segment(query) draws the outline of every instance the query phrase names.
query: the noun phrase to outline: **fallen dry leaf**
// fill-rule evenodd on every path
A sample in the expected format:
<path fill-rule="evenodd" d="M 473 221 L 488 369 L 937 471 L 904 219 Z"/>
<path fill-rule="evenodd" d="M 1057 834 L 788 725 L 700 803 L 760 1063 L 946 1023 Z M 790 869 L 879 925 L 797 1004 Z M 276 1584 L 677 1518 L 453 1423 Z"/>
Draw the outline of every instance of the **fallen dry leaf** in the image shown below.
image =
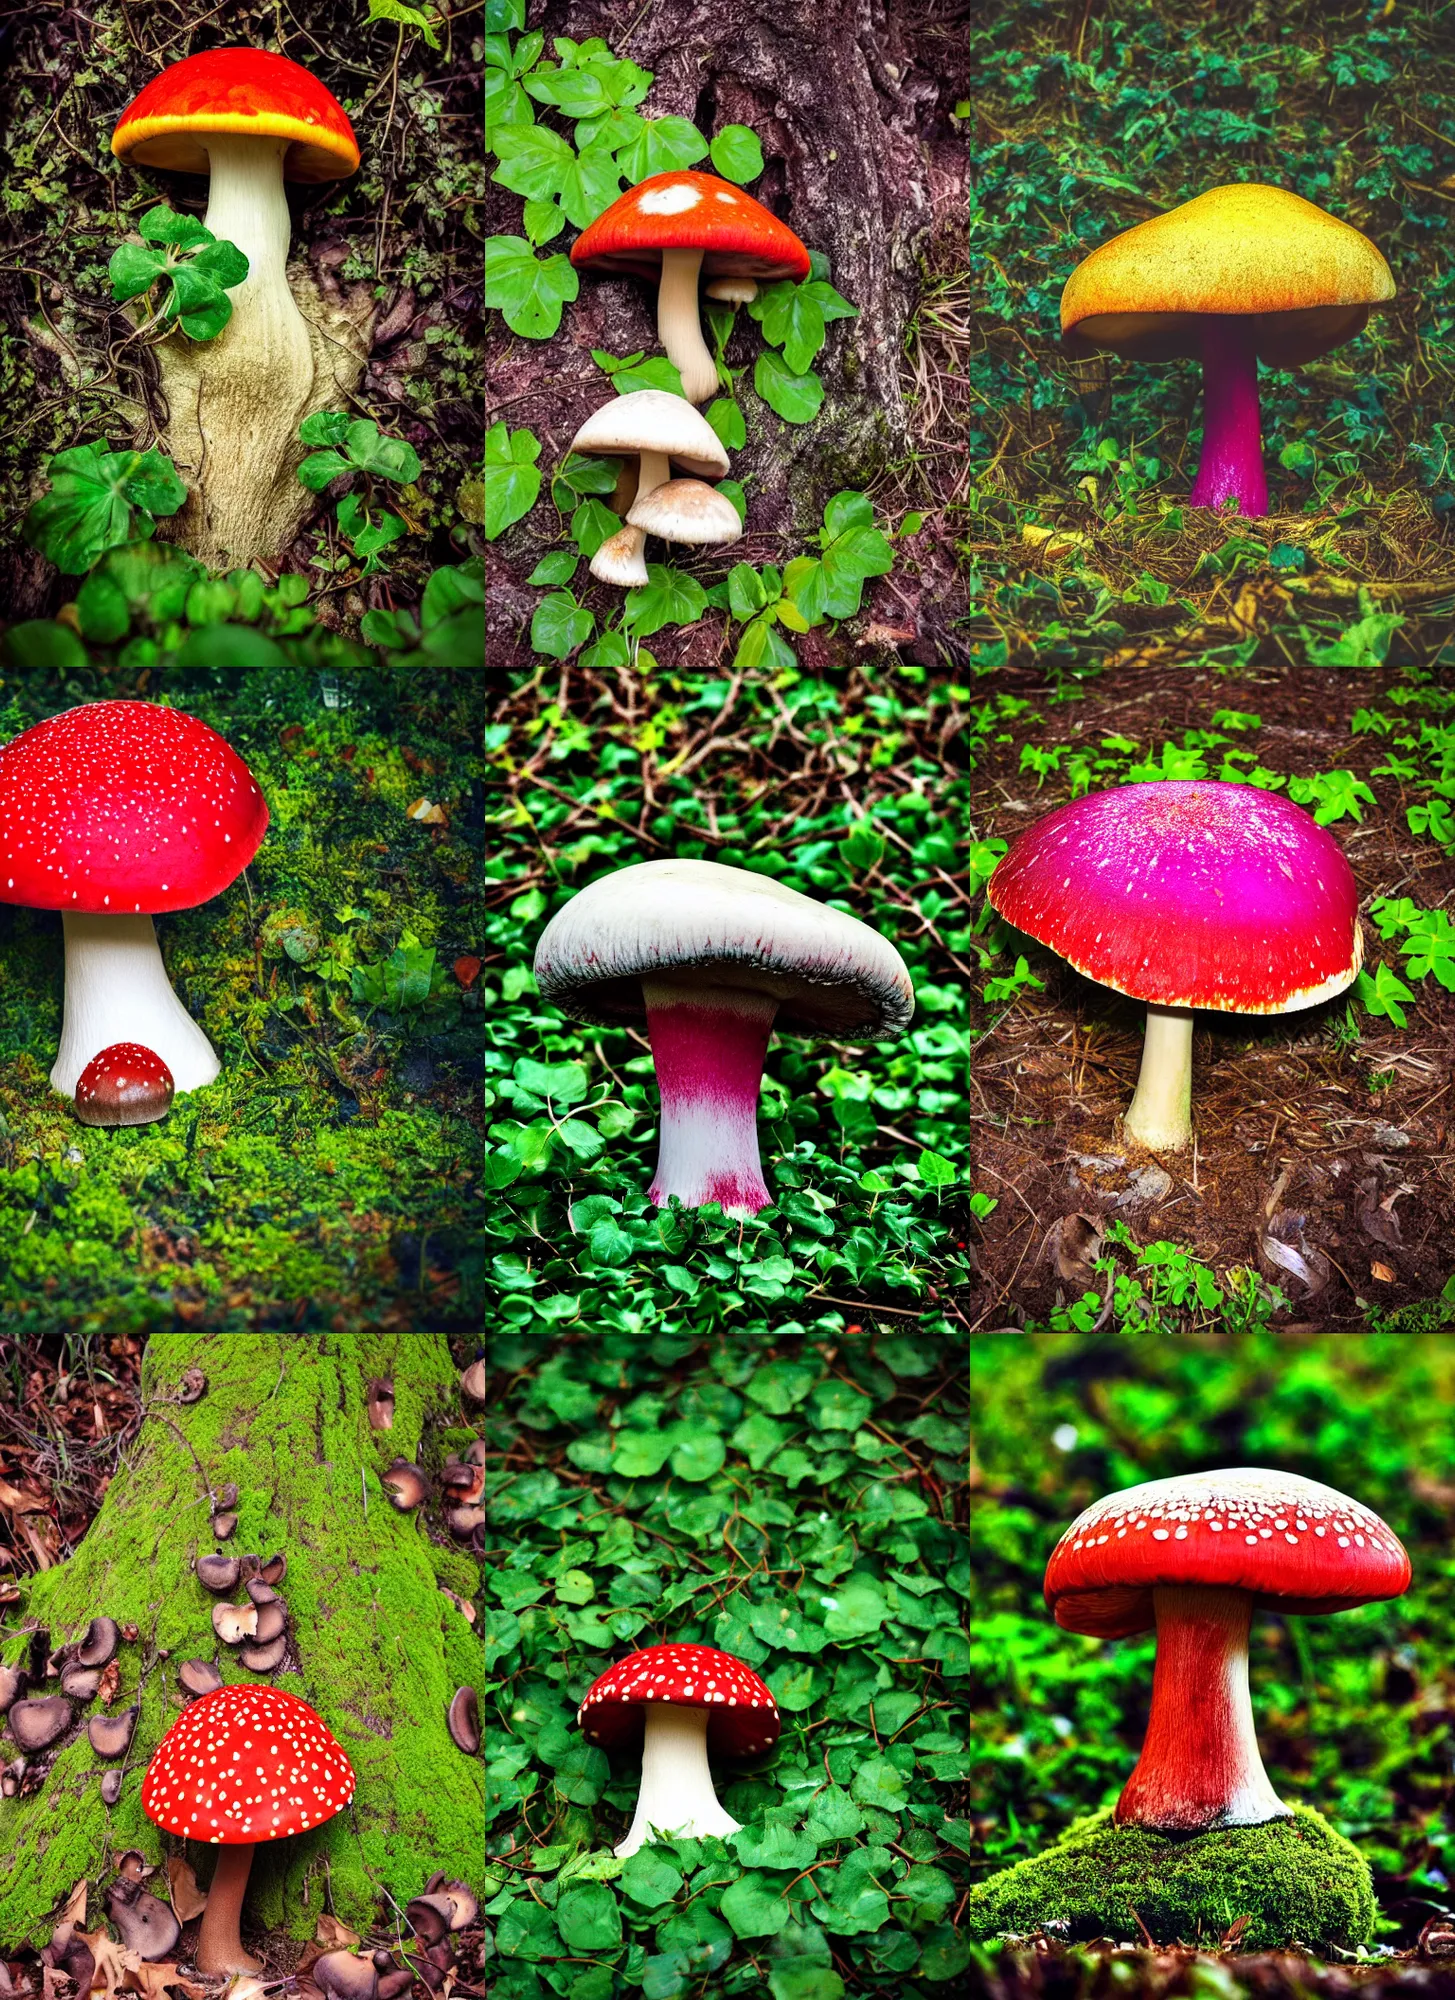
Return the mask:
<path fill-rule="evenodd" d="M 126 1990 L 143 1995 L 145 2000 L 165 2000 L 168 1987 L 176 1987 L 191 2000 L 203 2000 L 206 1990 L 204 1986 L 184 1977 L 176 1963 L 143 1963 L 126 1971 L 124 1986 Z"/>
<path fill-rule="evenodd" d="M 0 1504 L 15 1515 L 22 1515 L 28 1513 L 44 1513 L 48 1511 L 48 1501 L 44 1498 L 18 1489 L 4 1480 L 0 1480 Z"/>
<path fill-rule="evenodd" d="M 116 1698 L 120 1688 L 120 1666 L 118 1660 L 113 1659 L 102 1672 L 97 1691 L 97 1698 L 103 1706 L 109 1705 Z"/>
<path fill-rule="evenodd" d="M 43 1968 L 43 1990 L 44 2000 L 84 2000 L 84 1996 L 75 1996 L 75 1982 L 68 1973 L 46 1964 Z"/>
<path fill-rule="evenodd" d="M 88 1946 L 95 1961 L 95 1978 L 91 1991 L 103 1993 L 106 2000 L 112 2000 L 121 1988 L 127 1972 L 134 1970 L 142 1963 L 135 1952 L 121 1947 L 110 1935 L 103 1924 L 93 1934 L 79 1930 L 74 1934 Z"/>
<path fill-rule="evenodd" d="M 167 1872 L 173 1910 L 180 1922 L 185 1923 L 202 1913 L 207 1903 L 207 1896 L 198 1887 L 193 1869 L 181 1856 L 172 1855 L 167 1858 Z"/>
<path fill-rule="evenodd" d="M 89 1890 L 89 1878 L 82 1877 L 76 1882 L 58 1919 L 56 1930 L 53 1934 L 53 1941 L 58 1941 L 58 1933 L 62 1925 L 80 1923 L 84 1921 Z"/>
<path fill-rule="evenodd" d="M 324 1913 L 317 1920 L 315 1935 L 317 1942 L 329 1949 L 344 1947 L 353 1948 L 359 1945 L 361 1936 L 344 1925 L 332 1915 Z"/>
<path fill-rule="evenodd" d="M 448 817 L 443 807 L 423 796 L 407 807 L 407 816 L 417 822 L 425 824 L 448 825 Z"/>
<path fill-rule="evenodd" d="M 255 1974 L 236 1974 L 222 1996 L 222 2000 L 263 2000 L 265 1988 L 263 1980 Z"/>
<path fill-rule="evenodd" d="M 468 1600 L 463 1598 L 445 1586 L 439 1586 L 441 1591 L 460 1611 L 469 1623 L 473 1625 L 476 1619 L 476 1613 L 474 1605 Z"/>

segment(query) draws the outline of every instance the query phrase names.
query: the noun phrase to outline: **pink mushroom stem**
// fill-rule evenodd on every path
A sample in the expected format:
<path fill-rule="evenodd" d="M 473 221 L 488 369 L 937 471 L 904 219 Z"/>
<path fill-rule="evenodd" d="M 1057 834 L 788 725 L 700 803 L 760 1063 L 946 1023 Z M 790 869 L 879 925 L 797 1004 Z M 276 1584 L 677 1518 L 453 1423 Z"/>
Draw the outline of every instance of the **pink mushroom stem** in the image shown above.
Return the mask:
<path fill-rule="evenodd" d="M 240 1942 L 240 1918 L 254 1851 L 253 1843 L 220 1845 L 197 1946 L 197 1965 L 206 1974 L 262 1971 L 262 1962 L 247 1953 Z"/>
<path fill-rule="evenodd" d="M 1116 1805 L 1115 1821 L 1169 1834 L 1188 1834 L 1221 1827 L 1253 1825 L 1291 1815 L 1274 1791 L 1262 1764 L 1255 1733 L 1248 1685 L 1248 1642 L 1253 1599 L 1247 1591 L 1210 1587 L 1160 1587 L 1152 1592 L 1158 1640 L 1151 1711 L 1141 1756 Z"/>
<path fill-rule="evenodd" d="M 1254 322 L 1246 315 L 1208 315 L 1202 321 L 1204 432 L 1199 468 L 1189 501 L 1194 506 L 1216 508 L 1230 498 L 1236 500 L 1243 516 L 1258 517 L 1268 513 L 1268 494 L 1262 452 Z"/>
<path fill-rule="evenodd" d="M 736 988 L 695 986 L 677 980 L 643 980 L 642 986 L 661 1106 L 659 1159 L 649 1198 L 663 1207 L 674 1194 L 689 1208 L 719 1201 L 726 1213 L 754 1215 L 772 1200 L 761 1170 L 757 1126 L 757 1103 L 765 1055 L 778 1003 L 771 995 Z"/>

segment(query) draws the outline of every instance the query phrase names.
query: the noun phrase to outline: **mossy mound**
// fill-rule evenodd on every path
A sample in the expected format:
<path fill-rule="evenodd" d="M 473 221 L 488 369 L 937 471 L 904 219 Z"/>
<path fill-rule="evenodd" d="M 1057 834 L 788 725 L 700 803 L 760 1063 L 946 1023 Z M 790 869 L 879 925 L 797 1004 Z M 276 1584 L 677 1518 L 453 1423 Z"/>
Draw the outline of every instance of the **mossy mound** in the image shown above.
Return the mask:
<path fill-rule="evenodd" d="M 1055 1846 L 992 1877 L 972 1892 L 967 1916 L 972 1938 L 1031 1933 L 1050 1925 L 1072 1941 L 1102 1936 L 1137 1938 L 1139 1920 L 1157 1944 L 1214 1942 L 1242 1918 L 1249 1919 L 1238 1941 L 1243 1950 L 1351 1948 L 1369 1941 L 1376 1916 L 1369 1869 L 1359 1851 L 1315 1811 L 1296 1806 L 1292 1818 L 1175 1840 L 1112 1823 L 1110 1809 L 1075 1823 Z"/>

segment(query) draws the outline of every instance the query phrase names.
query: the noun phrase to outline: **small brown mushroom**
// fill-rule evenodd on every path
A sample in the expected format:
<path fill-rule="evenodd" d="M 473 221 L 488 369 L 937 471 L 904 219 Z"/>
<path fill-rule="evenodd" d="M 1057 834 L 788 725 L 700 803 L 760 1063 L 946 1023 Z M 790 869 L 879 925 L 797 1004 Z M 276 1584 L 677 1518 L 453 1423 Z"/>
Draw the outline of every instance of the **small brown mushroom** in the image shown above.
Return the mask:
<path fill-rule="evenodd" d="M 94 1698 L 101 1680 L 101 1668 L 85 1668 L 73 1663 L 65 1668 L 61 1677 L 61 1691 L 68 1697 L 79 1702 L 87 1702 Z"/>
<path fill-rule="evenodd" d="M 53 1968 L 67 1974 L 73 1982 L 77 1997 L 88 1995 L 95 1980 L 95 1960 L 92 1952 L 81 1937 L 74 1935 L 74 1922 L 68 1922 L 57 1927 L 50 1943 L 42 1950 L 41 1959 L 48 1970 Z M 54 1983 L 47 1977 L 45 1984 L 48 1990 Z"/>
<path fill-rule="evenodd" d="M 287 1568 L 286 1556 L 281 1552 L 273 1555 L 262 1564 L 259 1573 L 261 1581 L 269 1585 L 276 1586 L 285 1579 Z"/>
<path fill-rule="evenodd" d="M 257 1646 L 262 1647 L 270 1644 L 284 1635 L 286 1628 L 286 1609 L 281 1600 L 275 1597 L 256 1606 L 257 1619 L 254 1637 Z"/>
<path fill-rule="evenodd" d="M 205 1588 L 218 1595 L 225 1595 L 237 1585 L 241 1571 L 241 1566 L 238 1557 L 219 1554 L 213 1554 L 199 1558 L 194 1566 L 196 1575 Z"/>
<path fill-rule="evenodd" d="M 438 1991 L 454 1962 L 453 1950 L 446 1939 L 440 1943 L 406 1954 L 406 1962 L 433 1993 Z"/>
<path fill-rule="evenodd" d="M 452 1927 L 453 1906 L 447 1897 L 427 1894 L 413 1898 L 406 1907 L 405 1917 L 419 1939 L 425 1945 L 435 1944 L 447 1935 Z"/>
<path fill-rule="evenodd" d="M 153 1961 L 161 1959 L 174 1949 L 181 1935 L 180 1923 L 168 1905 L 141 1889 L 136 1882 L 121 1878 L 111 1884 L 107 1892 L 107 1911 L 120 1933 L 123 1946 L 136 1952 L 144 1960 Z"/>
<path fill-rule="evenodd" d="M 478 1438 L 473 1441 L 464 1454 L 464 1462 L 471 1465 L 479 1465 L 483 1467 L 486 1461 L 486 1450 L 484 1438 Z"/>
<path fill-rule="evenodd" d="M 258 1607 L 250 1602 L 245 1605 L 222 1603 L 214 1605 L 212 1612 L 213 1627 L 219 1638 L 228 1646 L 237 1646 L 256 1635 Z"/>
<path fill-rule="evenodd" d="M 179 1683 L 188 1695 L 199 1696 L 211 1692 L 223 1684 L 221 1674 L 213 1663 L 200 1659 L 192 1659 L 183 1663 L 178 1674 Z"/>
<path fill-rule="evenodd" d="M 469 1540 L 477 1526 L 482 1525 L 485 1517 L 483 1508 L 478 1506 L 465 1506 L 447 1509 L 445 1517 L 452 1533 L 460 1540 Z"/>
<path fill-rule="evenodd" d="M 189 1405 L 198 1402 L 208 1387 L 207 1378 L 201 1369 L 194 1366 L 185 1371 L 176 1399 L 180 1403 Z"/>
<path fill-rule="evenodd" d="M 26 1676 L 24 1670 L 18 1667 L 0 1666 L 0 1715 L 6 1713 L 14 1701 L 20 1697 L 26 1682 Z"/>
<path fill-rule="evenodd" d="M 105 1773 L 101 1781 L 100 1791 L 103 1802 L 109 1806 L 116 1804 L 120 1796 L 123 1780 L 123 1773 L 118 1769 L 113 1769 Z"/>
<path fill-rule="evenodd" d="M 366 1407 L 371 1427 L 377 1431 L 392 1431 L 394 1419 L 394 1393 L 392 1381 L 388 1378 L 374 1378 L 368 1384 L 366 1395 Z"/>
<path fill-rule="evenodd" d="M 82 1667 L 105 1667 L 116 1654 L 120 1638 L 120 1630 L 115 1620 L 105 1616 L 92 1619 L 85 1639 L 77 1648 L 74 1655 L 75 1663 Z"/>
<path fill-rule="evenodd" d="M 212 1518 L 211 1525 L 214 1538 L 219 1541 L 229 1539 L 237 1528 L 237 1514 L 229 1511 L 216 1513 Z"/>
<path fill-rule="evenodd" d="M 460 1376 L 460 1385 L 465 1397 L 483 1406 L 485 1399 L 485 1367 L 483 1357 L 472 1363 Z"/>
<path fill-rule="evenodd" d="M 309 1968 L 310 1976 L 329 2000 L 378 2000 L 378 1972 L 372 1960 L 358 1957 L 346 1950 L 336 1950 L 321 1955 Z"/>
<path fill-rule="evenodd" d="M 0 1778 L 0 1795 L 11 1798 L 18 1793 L 27 1769 L 27 1759 L 22 1756 L 15 1759 L 5 1767 L 4 1773 Z"/>
<path fill-rule="evenodd" d="M 468 1755 L 476 1755 L 480 1749 L 481 1737 L 478 1697 L 473 1686 L 463 1686 L 453 1696 L 448 1713 L 448 1727 L 450 1736 L 457 1746 Z"/>
<path fill-rule="evenodd" d="M 381 1476 L 381 1483 L 389 1494 L 391 1502 L 398 1511 L 406 1512 L 418 1508 L 427 1497 L 427 1488 L 424 1476 L 416 1465 L 405 1459 L 396 1459 Z"/>
<path fill-rule="evenodd" d="M 91 1746 L 98 1756 L 113 1760 L 124 1755 L 130 1743 L 138 1712 L 134 1707 L 114 1716 L 96 1715 L 89 1720 L 87 1731 Z"/>
<path fill-rule="evenodd" d="M 223 1511 L 235 1508 L 239 1497 L 239 1488 L 235 1482 L 228 1482 L 219 1491 L 215 1498 L 216 1511 Z"/>
<path fill-rule="evenodd" d="M 484 1485 L 484 1465 L 474 1466 L 452 1462 L 445 1465 L 440 1474 L 440 1484 L 444 1495 L 458 1506 L 471 1506 L 482 1497 Z"/>
<path fill-rule="evenodd" d="M 287 1648 L 286 1637 L 279 1636 L 266 1645 L 250 1644 L 244 1647 L 240 1655 L 241 1663 L 251 1671 L 262 1673 L 273 1672 L 283 1661 Z"/>
<path fill-rule="evenodd" d="M 11 1732 L 18 1747 L 27 1752 L 40 1752 L 56 1742 L 72 1726 L 74 1715 L 70 1702 L 58 1695 L 49 1697 L 17 1701 L 9 1708 L 8 1719 Z"/>
<path fill-rule="evenodd" d="M 478 1899 L 463 1881 L 445 1879 L 443 1871 L 438 1871 L 426 1882 L 424 1894 L 431 1897 L 445 1897 L 452 1905 L 452 1914 L 449 1929 L 456 1932 L 474 1922 L 478 1915 Z"/>
<path fill-rule="evenodd" d="M 154 1865 L 148 1864 L 145 1857 L 140 1850 L 130 1849 L 122 1852 L 117 1858 L 116 1865 L 118 1873 L 121 1877 L 130 1881 L 141 1882 L 156 1872 Z"/>
<path fill-rule="evenodd" d="M 246 1584 L 247 1595 L 257 1605 L 275 1601 L 281 1602 L 277 1592 L 267 1583 L 258 1578 L 252 1578 Z"/>
<path fill-rule="evenodd" d="M 378 2000 L 397 2000 L 411 1988 L 414 1976 L 411 1970 L 407 1967 L 386 1971 L 380 1971 L 378 1985 Z"/>

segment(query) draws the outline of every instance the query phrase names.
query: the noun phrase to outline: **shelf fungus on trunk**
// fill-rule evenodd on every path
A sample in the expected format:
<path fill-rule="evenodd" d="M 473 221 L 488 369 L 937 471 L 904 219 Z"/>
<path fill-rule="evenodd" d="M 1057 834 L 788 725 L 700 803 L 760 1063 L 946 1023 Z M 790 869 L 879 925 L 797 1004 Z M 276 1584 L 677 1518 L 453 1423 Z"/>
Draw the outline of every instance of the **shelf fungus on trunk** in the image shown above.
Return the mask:
<path fill-rule="evenodd" d="M 1402 1594 L 1410 1582 L 1410 1561 L 1400 1541 L 1373 1510 L 1330 1488 L 1297 1475 L 1261 1468 L 1236 1468 L 1154 1481 L 1112 1494 L 1085 1510 L 1060 1538 L 1046 1567 L 1045 1600 L 1062 1629 L 1109 1639 L 1156 1630 L 1157 1644 L 1151 1710 L 1143 1750 L 1114 1810 L 1116 1823 L 1181 1836 L 1291 1817 L 1268 1779 L 1259 1754 L 1249 1694 L 1247 1645 L 1255 1608 L 1297 1615 L 1323 1614 Z"/>
<path fill-rule="evenodd" d="M 189 500 L 177 523 L 182 541 L 213 567 L 224 569 L 278 556 L 290 543 L 315 501 L 295 476 L 305 451 L 296 434 L 306 416 L 345 404 L 363 376 L 373 307 L 352 312 L 328 300 L 302 268 L 287 264 L 291 225 L 286 183 L 319 184 L 350 177 L 359 167 L 359 151 L 349 119 L 327 88 L 306 70 L 280 54 L 236 46 L 189 55 L 154 78 L 123 113 L 112 137 L 112 152 L 127 165 L 208 177 L 207 229 L 248 257 L 248 276 L 229 292 L 233 315 L 215 339 L 198 343 L 177 330 L 156 348 L 169 415 L 162 442 L 189 484 Z"/>

